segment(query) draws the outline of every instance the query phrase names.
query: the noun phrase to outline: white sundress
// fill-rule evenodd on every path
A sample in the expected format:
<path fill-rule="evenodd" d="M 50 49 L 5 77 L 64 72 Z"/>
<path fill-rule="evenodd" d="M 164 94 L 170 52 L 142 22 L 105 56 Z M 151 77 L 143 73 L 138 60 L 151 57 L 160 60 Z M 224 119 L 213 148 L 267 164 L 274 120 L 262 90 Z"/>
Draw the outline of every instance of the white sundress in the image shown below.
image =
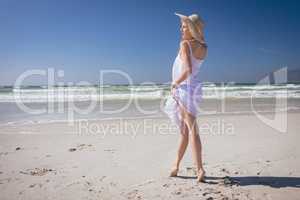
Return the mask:
<path fill-rule="evenodd" d="M 200 81 L 197 77 L 200 68 L 204 60 L 205 59 L 198 59 L 193 56 L 192 49 L 188 41 L 188 45 L 190 50 L 192 68 L 192 72 L 187 79 L 180 83 L 178 87 L 175 89 L 174 96 L 171 94 L 167 99 L 164 106 L 163 110 L 168 116 L 175 125 L 180 129 L 182 124 L 180 109 L 179 104 L 183 106 L 189 113 L 196 117 L 197 117 L 199 103 L 201 102 L 202 98 L 202 85 Z M 172 71 L 172 80 L 175 81 L 180 75 L 182 71 L 183 67 L 183 63 L 180 57 L 179 52 L 173 64 Z"/>

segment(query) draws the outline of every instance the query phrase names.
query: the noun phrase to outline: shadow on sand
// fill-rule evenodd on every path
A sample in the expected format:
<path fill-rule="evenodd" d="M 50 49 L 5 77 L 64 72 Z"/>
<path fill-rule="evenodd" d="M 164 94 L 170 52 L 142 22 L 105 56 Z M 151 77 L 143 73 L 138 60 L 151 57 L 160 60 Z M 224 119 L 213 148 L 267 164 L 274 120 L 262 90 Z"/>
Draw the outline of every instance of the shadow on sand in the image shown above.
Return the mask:
<path fill-rule="evenodd" d="M 284 177 L 264 176 L 228 176 L 224 177 L 206 176 L 205 179 L 205 183 L 212 184 L 216 184 L 223 183 L 226 185 L 233 185 L 235 184 L 241 186 L 260 185 L 274 187 L 274 188 L 291 187 L 300 188 L 300 177 Z M 178 178 L 189 179 L 196 179 L 196 177 L 194 176 L 177 176 Z"/>

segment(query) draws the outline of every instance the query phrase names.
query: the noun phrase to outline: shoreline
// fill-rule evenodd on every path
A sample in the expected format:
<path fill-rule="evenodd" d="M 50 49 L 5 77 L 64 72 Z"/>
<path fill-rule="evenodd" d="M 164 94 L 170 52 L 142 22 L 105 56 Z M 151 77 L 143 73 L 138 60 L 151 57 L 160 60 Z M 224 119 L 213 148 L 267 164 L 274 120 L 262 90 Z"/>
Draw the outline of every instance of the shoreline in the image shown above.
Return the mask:
<path fill-rule="evenodd" d="M 137 105 L 132 102 L 126 109 L 116 113 L 106 113 L 105 110 L 110 110 L 114 111 L 119 109 L 126 104 L 127 101 L 120 101 L 107 102 L 102 109 L 98 105 L 87 114 L 78 113 L 75 109 L 83 110 L 87 108 L 89 102 L 77 102 L 76 108 L 68 107 L 65 103 L 62 111 L 58 104 L 54 104 L 54 107 L 47 111 L 41 114 L 31 114 L 23 111 L 14 103 L 0 103 L 0 111 L 2 112 L 2 116 L 0 116 L 0 126 L 13 125 L 20 125 L 31 124 L 64 122 L 69 120 L 103 120 L 118 119 L 122 118 L 126 119 L 133 118 L 139 119 L 148 118 L 159 118 L 163 119 L 167 115 L 160 108 L 161 104 L 161 100 L 141 100 L 138 105 Z M 205 99 L 200 103 L 198 117 L 203 117 L 213 115 L 218 116 L 218 115 L 249 114 L 253 114 L 257 112 L 261 114 L 268 114 L 275 111 L 279 112 L 287 110 L 289 112 L 296 112 L 300 111 L 300 99 L 287 99 L 286 105 L 281 102 L 276 103 L 275 99 L 248 99 L 233 99 L 224 101 L 215 99 Z M 25 105 L 30 107 L 29 108 L 38 110 L 47 108 L 47 103 L 33 103 Z M 142 112 L 145 110 L 150 112 Z"/>

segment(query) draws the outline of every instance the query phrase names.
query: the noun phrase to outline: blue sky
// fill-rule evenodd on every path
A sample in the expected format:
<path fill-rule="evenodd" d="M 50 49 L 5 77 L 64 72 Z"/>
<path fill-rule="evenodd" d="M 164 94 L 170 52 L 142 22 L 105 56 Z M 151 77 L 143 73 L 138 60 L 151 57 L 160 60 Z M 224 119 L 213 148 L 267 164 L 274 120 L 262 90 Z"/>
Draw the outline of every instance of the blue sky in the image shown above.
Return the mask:
<path fill-rule="evenodd" d="M 290 69 L 300 69 L 300 28 L 299 24 L 300 16 L 300 3 L 296 0 L 281 1 L 277 0 L 156 0 L 149 1 L 141 0 L 52 0 L 0 0 L 0 84 L 13 84 L 16 78 L 24 71 L 30 69 L 46 69 L 50 67 L 60 70 L 64 70 L 65 76 L 58 81 L 69 82 L 88 81 L 92 83 L 99 83 L 99 70 L 104 69 L 114 69 L 123 70 L 133 79 L 134 83 L 149 82 L 165 83 L 171 80 L 171 68 L 179 46 L 180 34 L 179 30 L 180 20 L 175 16 L 174 12 L 185 14 L 199 13 L 206 23 L 205 35 L 208 46 L 208 56 L 202 66 L 199 77 L 202 81 L 223 82 L 231 81 L 238 82 L 256 82 L 266 74 L 282 67 L 286 66 Z M 27 82 L 34 84 L 43 84 L 43 78 L 33 78 Z M 121 83 L 125 79 L 118 77 L 112 77 L 108 82 Z"/>

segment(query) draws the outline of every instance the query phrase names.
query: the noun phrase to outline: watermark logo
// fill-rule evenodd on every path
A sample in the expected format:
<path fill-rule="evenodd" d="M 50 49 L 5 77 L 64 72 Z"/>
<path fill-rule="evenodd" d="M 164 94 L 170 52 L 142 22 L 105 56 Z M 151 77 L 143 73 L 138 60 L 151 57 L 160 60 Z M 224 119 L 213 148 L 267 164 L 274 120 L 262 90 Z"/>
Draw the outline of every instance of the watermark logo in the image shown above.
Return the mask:
<path fill-rule="evenodd" d="M 173 94 L 170 86 L 166 94 L 166 86 L 171 83 L 158 84 L 149 81 L 141 83 L 138 85 L 133 84 L 133 80 L 129 74 L 121 70 L 115 69 L 104 69 L 99 71 L 99 85 L 94 85 L 87 81 L 81 81 L 76 83 L 70 82 L 56 81 L 56 79 L 63 79 L 65 72 L 62 70 L 55 70 L 53 67 L 46 70 L 35 69 L 25 71 L 16 80 L 14 86 L 14 99 L 19 108 L 26 113 L 33 115 L 52 114 L 58 113 L 66 115 L 66 119 L 69 125 L 73 125 L 78 120 L 82 122 L 79 128 L 82 132 L 103 134 L 118 129 L 111 126 L 109 129 L 91 123 L 87 123 L 76 116 L 87 116 L 96 112 L 119 118 L 118 114 L 126 112 L 130 113 L 129 109 L 134 109 L 140 114 L 145 115 L 144 120 L 149 119 L 148 115 L 155 116 L 161 116 L 162 111 L 168 114 L 171 118 L 178 114 L 173 112 L 178 111 L 177 103 L 181 102 L 183 107 L 195 109 L 195 113 L 205 113 L 205 107 L 198 106 L 202 101 L 208 97 L 214 100 L 219 100 L 220 106 L 209 112 L 220 116 L 216 123 L 199 123 L 199 134 L 222 135 L 234 135 L 234 125 L 221 118 L 221 114 L 227 114 L 227 100 L 230 100 L 232 94 L 238 95 L 242 94 L 238 90 L 234 82 L 222 83 L 214 87 L 208 87 L 199 82 L 199 83 L 182 84 Z M 261 90 L 272 90 L 272 79 L 275 84 L 286 84 L 287 80 L 287 68 L 283 68 L 272 73 L 272 77 L 267 76 L 262 79 L 255 85 L 249 86 L 252 88 L 245 97 L 251 100 L 249 103 L 251 109 L 247 112 L 252 112 L 261 122 L 271 127 L 280 132 L 287 132 L 287 90 L 283 86 L 279 91 L 274 90 L 276 102 L 274 112 L 274 118 L 270 119 L 264 116 L 260 111 L 256 110 L 254 101 L 262 94 Z M 28 106 L 28 98 L 30 103 L 30 98 L 31 92 L 22 89 L 26 80 L 34 76 L 40 76 L 45 78 L 47 82 L 46 86 L 34 95 L 34 99 L 43 102 L 44 107 L 34 108 Z M 122 86 L 108 85 L 104 81 L 112 75 L 118 76 L 126 80 L 127 84 Z M 159 106 L 148 106 L 145 110 L 144 102 L 140 101 L 144 99 L 150 100 L 151 98 L 156 99 Z M 110 105 L 115 100 L 121 100 L 126 103 L 119 108 Z M 167 127 L 167 133 L 172 134 L 169 121 L 169 125 L 162 124 Z M 137 136 L 135 129 L 131 129 L 131 135 Z M 166 133 L 164 129 L 160 129 L 155 132 Z M 209 88 L 210 92 L 206 92 L 207 88 Z M 147 130 L 143 128 L 142 132 Z M 109 106 L 105 106 L 106 102 Z M 122 119 L 126 121 L 126 117 Z M 115 126 L 125 128 L 123 126 Z M 195 119 L 194 123 L 198 122 Z"/>
<path fill-rule="evenodd" d="M 287 133 L 287 115 L 288 109 L 287 111 L 288 106 L 287 104 L 288 96 L 288 92 L 286 88 L 283 88 L 278 91 L 274 91 L 275 95 L 275 101 L 274 114 L 274 118 L 270 119 L 261 114 L 254 109 L 253 97 L 257 94 L 259 90 L 254 90 L 251 96 L 251 108 L 254 114 L 264 123 L 270 127 L 280 132 L 281 133 Z M 259 81 L 257 85 L 260 86 L 260 85 L 264 87 L 269 86 L 271 82 L 271 77 L 273 78 L 275 83 L 278 84 L 286 84 L 287 82 L 287 67 L 284 67 L 274 72 L 270 75 L 265 77 Z"/>

